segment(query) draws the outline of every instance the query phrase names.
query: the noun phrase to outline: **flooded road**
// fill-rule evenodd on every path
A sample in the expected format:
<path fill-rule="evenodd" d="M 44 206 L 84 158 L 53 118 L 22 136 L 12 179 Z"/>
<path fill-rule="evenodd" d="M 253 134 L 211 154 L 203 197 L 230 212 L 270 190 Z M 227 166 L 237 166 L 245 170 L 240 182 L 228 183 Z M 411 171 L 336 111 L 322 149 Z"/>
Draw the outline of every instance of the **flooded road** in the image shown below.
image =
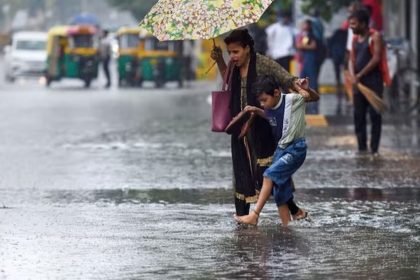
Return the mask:
<path fill-rule="evenodd" d="M 356 156 L 351 116 L 327 116 L 330 126 L 326 128 L 308 128 L 309 154 L 304 165 L 295 177 L 297 203 L 311 212 L 311 220 L 294 223 L 287 229 L 281 229 L 274 203 L 268 203 L 257 227 L 237 227 L 232 217 L 234 211 L 231 186 L 230 140 L 227 136 L 210 132 L 210 108 L 207 100 L 211 87 L 207 84 L 199 84 L 185 90 L 123 89 L 104 90 L 97 85 L 87 92 L 76 83 L 56 84 L 49 90 L 33 82 L 0 86 L 0 279 L 222 279 L 243 278 L 262 279 L 277 278 L 300 279 L 415 279 L 420 277 L 420 158 L 418 138 L 419 119 L 406 120 L 387 117 L 384 127 L 380 158 Z M 327 104 L 331 96 L 325 96 Z"/>

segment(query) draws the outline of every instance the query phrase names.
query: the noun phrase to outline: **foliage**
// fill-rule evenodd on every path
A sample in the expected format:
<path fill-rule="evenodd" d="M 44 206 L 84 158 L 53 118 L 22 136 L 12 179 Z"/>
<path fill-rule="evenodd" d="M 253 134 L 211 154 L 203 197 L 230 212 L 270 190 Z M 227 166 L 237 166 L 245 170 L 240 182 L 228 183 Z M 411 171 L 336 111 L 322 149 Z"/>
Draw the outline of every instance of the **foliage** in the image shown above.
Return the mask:
<path fill-rule="evenodd" d="M 123 10 L 127 10 L 131 11 L 135 18 L 139 20 L 139 21 L 144 18 L 144 17 L 147 13 L 157 1 L 157 0 L 138 1 L 128 0 L 107 0 L 110 4 L 118 8 Z"/>
<path fill-rule="evenodd" d="M 302 0 L 302 12 L 306 14 L 313 15 L 317 14 L 322 18 L 327 21 L 330 21 L 332 17 L 333 13 L 337 12 L 340 8 L 344 6 L 348 6 L 351 2 L 354 2 L 354 0 Z"/>

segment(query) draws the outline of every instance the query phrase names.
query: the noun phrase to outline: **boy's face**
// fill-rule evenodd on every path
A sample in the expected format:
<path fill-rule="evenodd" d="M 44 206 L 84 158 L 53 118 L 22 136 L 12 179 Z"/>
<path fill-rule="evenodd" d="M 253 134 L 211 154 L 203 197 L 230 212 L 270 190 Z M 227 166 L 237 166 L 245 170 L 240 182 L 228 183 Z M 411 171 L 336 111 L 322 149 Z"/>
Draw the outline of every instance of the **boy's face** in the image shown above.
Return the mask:
<path fill-rule="evenodd" d="M 258 98 L 260 105 L 263 109 L 271 109 L 275 107 L 278 103 L 280 98 L 280 92 L 277 88 L 275 91 L 274 89 L 274 95 L 270 95 L 264 92 L 259 95 Z"/>

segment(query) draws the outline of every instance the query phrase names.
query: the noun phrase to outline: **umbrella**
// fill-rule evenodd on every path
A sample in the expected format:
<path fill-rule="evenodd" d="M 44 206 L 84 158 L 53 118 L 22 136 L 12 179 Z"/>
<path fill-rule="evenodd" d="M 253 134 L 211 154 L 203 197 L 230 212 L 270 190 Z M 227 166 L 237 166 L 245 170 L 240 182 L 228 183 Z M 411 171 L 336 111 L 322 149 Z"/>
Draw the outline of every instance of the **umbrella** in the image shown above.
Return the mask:
<path fill-rule="evenodd" d="M 140 26 L 144 28 L 150 32 L 161 41 L 170 40 L 199 39 L 211 39 L 237 28 L 256 22 L 272 2 L 274 0 L 159 0 L 140 23 Z"/>
<path fill-rule="evenodd" d="M 100 26 L 100 22 L 98 18 L 95 15 L 83 13 L 84 14 L 80 14 L 73 17 L 70 22 L 71 25 L 87 25 Z"/>

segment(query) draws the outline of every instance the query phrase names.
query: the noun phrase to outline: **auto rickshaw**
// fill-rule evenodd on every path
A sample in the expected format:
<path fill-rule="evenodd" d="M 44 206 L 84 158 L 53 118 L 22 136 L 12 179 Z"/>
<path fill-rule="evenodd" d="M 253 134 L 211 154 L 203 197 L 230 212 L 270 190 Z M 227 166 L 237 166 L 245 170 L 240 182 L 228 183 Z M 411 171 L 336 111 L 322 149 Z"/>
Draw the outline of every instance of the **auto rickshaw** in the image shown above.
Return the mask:
<path fill-rule="evenodd" d="M 62 26 L 54 27 L 48 32 L 47 51 L 47 69 L 45 75 L 47 87 L 53 81 L 57 81 L 63 78 L 75 78 L 83 80 L 85 87 L 90 87 L 91 81 L 97 78 L 98 74 L 99 52 L 99 40 L 97 28 L 89 25 L 77 25 L 73 26 Z"/>
<path fill-rule="evenodd" d="M 118 77 L 119 77 L 118 82 L 119 86 L 126 85 L 141 85 L 140 73 L 139 60 L 139 56 L 140 52 L 144 49 L 144 41 L 140 40 L 140 35 L 145 32 L 143 29 L 135 27 L 131 28 L 124 27 L 117 30 L 118 48 L 118 57 L 117 61 Z"/>
<path fill-rule="evenodd" d="M 144 49 L 139 52 L 140 76 L 142 81 L 154 81 L 157 88 L 164 86 L 166 82 L 173 81 L 177 81 L 179 87 L 183 87 L 184 78 L 182 50 L 183 41 L 160 41 L 156 38 L 150 35 L 141 36 L 141 41 L 145 41 L 143 43 Z"/>

